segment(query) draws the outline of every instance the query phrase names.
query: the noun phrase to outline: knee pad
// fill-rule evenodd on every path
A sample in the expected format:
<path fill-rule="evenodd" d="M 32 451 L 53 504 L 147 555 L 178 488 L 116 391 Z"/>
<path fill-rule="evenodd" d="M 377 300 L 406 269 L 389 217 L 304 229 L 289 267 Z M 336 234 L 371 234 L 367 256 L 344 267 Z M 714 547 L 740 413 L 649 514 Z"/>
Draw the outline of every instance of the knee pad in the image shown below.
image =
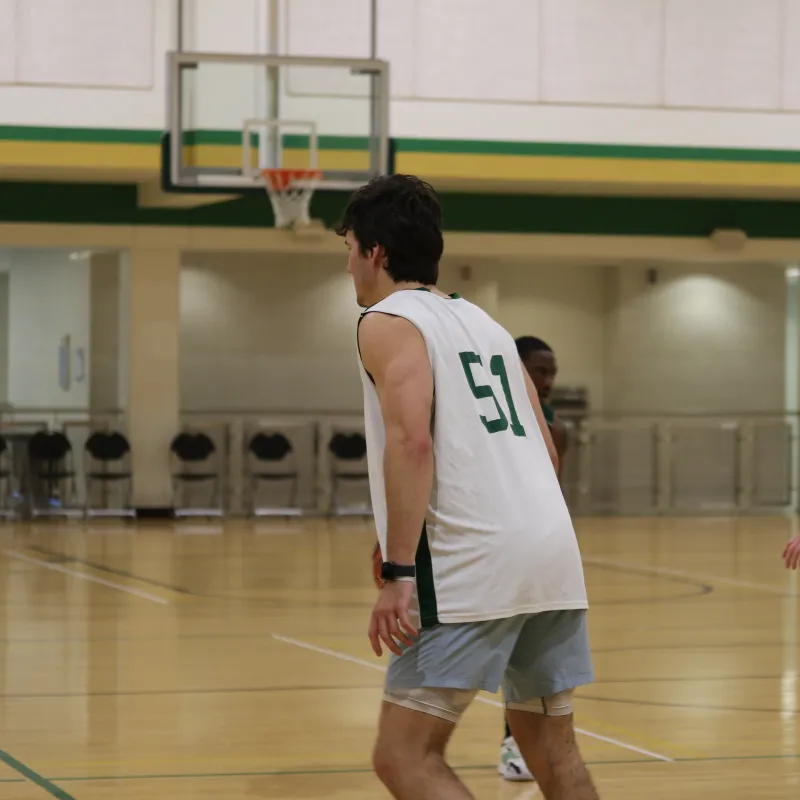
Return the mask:
<path fill-rule="evenodd" d="M 477 690 L 463 690 L 447 688 L 417 688 L 407 689 L 397 688 L 385 692 L 383 700 L 387 702 L 444 719 L 455 724 L 477 694 Z"/>
<path fill-rule="evenodd" d="M 566 716 L 573 713 L 573 690 L 569 689 L 556 694 L 545 697 L 541 697 L 523 702 L 506 702 L 506 709 L 550 716 Z"/>

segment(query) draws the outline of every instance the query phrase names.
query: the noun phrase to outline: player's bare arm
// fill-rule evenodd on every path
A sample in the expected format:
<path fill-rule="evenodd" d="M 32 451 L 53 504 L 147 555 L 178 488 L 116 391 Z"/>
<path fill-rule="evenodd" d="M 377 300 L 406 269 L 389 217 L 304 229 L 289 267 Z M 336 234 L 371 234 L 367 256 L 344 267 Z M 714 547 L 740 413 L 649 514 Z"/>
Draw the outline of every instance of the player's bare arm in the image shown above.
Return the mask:
<path fill-rule="evenodd" d="M 382 588 L 383 582 L 381 575 L 382 560 L 382 556 L 380 548 L 380 543 L 376 541 L 371 554 L 371 570 L 373 582 L 378 589 Z"/>
<path fill-rule="evenodd" d="M 559 455 L 543 412 L 538 394 L 532 380 L 526 370 L 520 365 L 521 370 L 524 378 L 529 399 L 537 420 L 538 425 L 548 449 L 550 459 L 557 474 L 559 473 Z"/>
<path fill-rule="evenodd" d="M 800 534 L 786 545 L 783 554 L 786 567 L 790 569 L 797 569 L 800 564 Z"/>
<path fill-rule="evenodd" d="M 557 473 L 560 481 L 563 470 L 564 462 L 564 456 L 568 448 L 568 439 L 567 428 L 560 418 L 556 416 L 550 429 L 551 434 L 558 457 L 558 462 Z"/>
<path fill-rule="evenodd" d="M 374 381 L 380 402 L 386 434 L 384 469 L 388 527 L 385 560 L 413 566 L 428 507 L 433 479 L 433 448 L 430 427 L 433 398 L 433 377 L 425 343 L 417 329 L 406 319 L 375 313 L 365 315 L 359 327 L 359 346 L 363 365 Z M 417 633 L 406 616 L 413 591 L 413 583 L 391 581 L 383 584 L 370 626 L 370 638 L 376 654 L 381 655 L 381 641 L 395 653 L 402 652 L 397 642 L 409 643 L 403 633 Z"/>

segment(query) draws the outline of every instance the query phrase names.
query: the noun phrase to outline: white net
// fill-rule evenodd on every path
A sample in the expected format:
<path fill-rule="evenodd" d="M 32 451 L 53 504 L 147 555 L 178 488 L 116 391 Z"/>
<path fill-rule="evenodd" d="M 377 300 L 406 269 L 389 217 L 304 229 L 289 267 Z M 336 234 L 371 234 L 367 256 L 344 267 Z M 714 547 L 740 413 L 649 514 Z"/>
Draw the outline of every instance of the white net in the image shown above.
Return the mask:
<path fill-rule="evenodd" d="M 322 173 L 318 170 L 306 169 L 263 169 L 261 173 L 273 209 L 276 228 L 288 228 L 297 225 L 308 225 L 311 221 L 309 211 L 311 198 L 322 177 Z"/>

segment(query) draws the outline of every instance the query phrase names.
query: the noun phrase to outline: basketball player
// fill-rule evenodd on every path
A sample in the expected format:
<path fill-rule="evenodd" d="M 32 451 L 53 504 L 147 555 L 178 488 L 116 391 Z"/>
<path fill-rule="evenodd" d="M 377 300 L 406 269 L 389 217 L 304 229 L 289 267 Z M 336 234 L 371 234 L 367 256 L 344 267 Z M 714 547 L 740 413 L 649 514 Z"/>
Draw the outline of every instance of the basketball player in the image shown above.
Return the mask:
<path fill-rule="evenodd" d="M 480 689 L 495 692 L 502 682 L 510 728 L 546 799 L 598 800 L 575 740 L 572 715 L 572 689 L 593 680 L 586 625 L 587 602 L 579 549 L 554 468 L 558 460 L 534 385 L 521 366 L 513 338 L 477 306 L 435 288 L 443 248 L 441 207 L 433 188 L 409 175 L 378 177 L 354 193 L 340 229 L 349 250 L 348 266 L 363 313 L 358 332 L 372 501 L 382 556 L 380 592 L 369 624 L 369 639 L 376 655 L 392 651 L 373 759 L 376 774 L 398 800 L 466 800 L 473 797 L 444 761 L 445 748 L 460 717 Z"/>
<path fill-rule="evenodd" d="M 792 569 L 797 569 L 800 564 L 800 534 L 787 544 L 784 550 L 783 555 L 786 567 Z"/>
<path fill-rule="evenodd" d="M 557 365 L 554 352 L 550 346 L 541 339 L 531 336 L 524 336 L 516 339 L 517 352 L 536 389 L 558 456 L 558 474 L 560 480 L 563 469 L 564 459 L 568 444 L 566 428 L 549 403 L 557 371 Z M 504 737 L 501 746 L 498 772 L 506 781 L 532 781 L 533 777 L 521 755 L 506 718 Z"/>
<path fill-rule="evenodd" d="M 558 418 L 553 408 L 550 404 L 550 400 L 557 371 L 557 364 L 554 352 L 550 346 L 541 339 L 531 336 L 523 336 L 516 340 L 517 349 L 521 360 L 532 380 L 536 389 L 542 406 L 542 410 L 549 427 L 559 458 L 559 469 L 563 471 L 563 457 L 568 447 L 567 431 L 563 421 Z"/>

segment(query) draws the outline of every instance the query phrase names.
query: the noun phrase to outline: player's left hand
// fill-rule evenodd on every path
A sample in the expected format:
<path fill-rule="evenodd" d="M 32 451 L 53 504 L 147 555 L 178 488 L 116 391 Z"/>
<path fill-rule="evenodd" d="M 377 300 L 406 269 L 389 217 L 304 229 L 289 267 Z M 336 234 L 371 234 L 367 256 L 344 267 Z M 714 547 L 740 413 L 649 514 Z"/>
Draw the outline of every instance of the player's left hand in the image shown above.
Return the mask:
<path fill-rule="evenodd" d="M 800 564 L 800 535 L 799 535 L 787 544 L 783 552 L 783 557 L 787 568 L 792 569 L 797 569 Z"/>
<path fill-rule="evenodd" d="M 408 611 L 414 592 L 414 583 L 410 581 L 386 581 L 381 588 L 371 617 L 368 634 L 372 648 L 377 656 L 383 656 L 382 642 L 396 655 L 402 655 L 401 644 L 409 647 L 414 644 L 412 637 L 418 636 L 418 631 L 410 620 Z"/>

